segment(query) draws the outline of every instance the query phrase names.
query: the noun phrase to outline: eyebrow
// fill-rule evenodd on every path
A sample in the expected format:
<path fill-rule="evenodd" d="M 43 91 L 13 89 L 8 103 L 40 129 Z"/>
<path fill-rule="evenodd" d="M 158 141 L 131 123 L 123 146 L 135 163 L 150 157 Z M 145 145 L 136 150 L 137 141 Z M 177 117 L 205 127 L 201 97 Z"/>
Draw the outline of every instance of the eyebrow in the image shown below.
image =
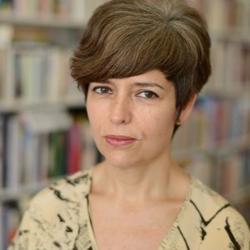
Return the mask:
<path fill-rule="evenodd" d="M 143 87 L 157 87 L 164 90 L 165 88 L 160 84 L 152 82 L 135 82 L 135 85 Z"/>
<path fill-rule="evenodd" d="M 137 86 L 144 87 L 157 87 L 164 90 L 166 89 L 160 84 L 153 82 L 135 82 L 133 83 Z M 108 79 L 109 80 L 105 80 L 103 83 L 111 84 L 113 83 L 112 81 Z"/>

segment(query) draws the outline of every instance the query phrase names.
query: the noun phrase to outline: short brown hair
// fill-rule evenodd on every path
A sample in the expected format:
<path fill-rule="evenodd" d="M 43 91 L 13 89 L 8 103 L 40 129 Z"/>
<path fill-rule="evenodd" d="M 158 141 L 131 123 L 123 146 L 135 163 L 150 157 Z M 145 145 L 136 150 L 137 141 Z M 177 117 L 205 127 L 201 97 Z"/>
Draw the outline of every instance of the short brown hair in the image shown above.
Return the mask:
<path fill-rule="evenodd" d="M 90 19 L 82 36 L 79 46 L 76 50 L 71 60 L 71 73 L 73 77 L 82 88 L 86 91 L 90 82 L 101 81 L 112 78 L 121 78 L 133 76 L 144 73 L 150 70 L 157 69 L 161 70 L 165 75 L 167 79 L 173 82 L 176 90 L 176 107 L 182 109 L 187 103 L 194 93 L 198 93 L 206 82 L 211 72 L 210 57 L 210 48 L 211 44 L 206 23 L 197 11 L 189 6 L 184 1 L 178 0 L 111 0 L 98 7 Z"/>

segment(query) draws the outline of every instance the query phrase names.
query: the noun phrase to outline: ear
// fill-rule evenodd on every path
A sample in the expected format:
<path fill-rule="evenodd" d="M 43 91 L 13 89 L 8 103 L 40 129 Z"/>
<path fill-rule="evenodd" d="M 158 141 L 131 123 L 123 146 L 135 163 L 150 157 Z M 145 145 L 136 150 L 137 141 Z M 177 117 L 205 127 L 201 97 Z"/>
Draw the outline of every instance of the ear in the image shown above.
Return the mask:
<path fill-rule="evenodd" d="M 190 99 L 187 104 L 182 110 L 179 116 L 179 118 L 177 122 L 180 125 L 184 123 L 188 118 L 190 115 L 192 111 L 197 98 L 197 94 L 194 94 Z"/>

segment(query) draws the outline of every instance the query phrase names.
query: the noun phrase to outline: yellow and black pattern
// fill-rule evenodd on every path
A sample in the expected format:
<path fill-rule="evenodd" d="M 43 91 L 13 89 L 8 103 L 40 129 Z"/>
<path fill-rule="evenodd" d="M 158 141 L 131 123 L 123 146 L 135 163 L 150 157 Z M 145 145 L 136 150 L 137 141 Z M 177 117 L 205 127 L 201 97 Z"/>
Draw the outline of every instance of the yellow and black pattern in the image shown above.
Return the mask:
<path fill-rule="evenodd" d="M 43 190 L 33 198 L 29 208 L 26 212 L 16 235 L 8 250 L 98 250 L 95 240 L 92 226 L 88 211 L 88 195 L 90 191 L 92 176 L 92 171 L 88 170 L 76 174 L 60 181 Z M 161 243 L 158 250 L 230 250 L 250 250 L 250 235 L 248 226 L 240 214 L 223 198 L 193 177 L 189 193 L 172 227 Z"/>

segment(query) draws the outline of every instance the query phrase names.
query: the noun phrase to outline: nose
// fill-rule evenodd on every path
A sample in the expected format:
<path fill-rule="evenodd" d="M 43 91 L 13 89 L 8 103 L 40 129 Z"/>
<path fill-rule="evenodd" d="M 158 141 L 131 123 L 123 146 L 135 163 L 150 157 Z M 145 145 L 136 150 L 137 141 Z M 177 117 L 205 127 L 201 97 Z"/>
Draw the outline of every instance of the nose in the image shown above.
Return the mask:
<path fill-rule="evenodd" d="M 131 122 L 132 115 L 131 110 L 131 106 L 129 98 L 124 96 L 118 96 L 114 98 L 110 108 L 111 109 L 110 118 L 112 123 L 118 125 L 123 124 L 127 124 Z"/>

